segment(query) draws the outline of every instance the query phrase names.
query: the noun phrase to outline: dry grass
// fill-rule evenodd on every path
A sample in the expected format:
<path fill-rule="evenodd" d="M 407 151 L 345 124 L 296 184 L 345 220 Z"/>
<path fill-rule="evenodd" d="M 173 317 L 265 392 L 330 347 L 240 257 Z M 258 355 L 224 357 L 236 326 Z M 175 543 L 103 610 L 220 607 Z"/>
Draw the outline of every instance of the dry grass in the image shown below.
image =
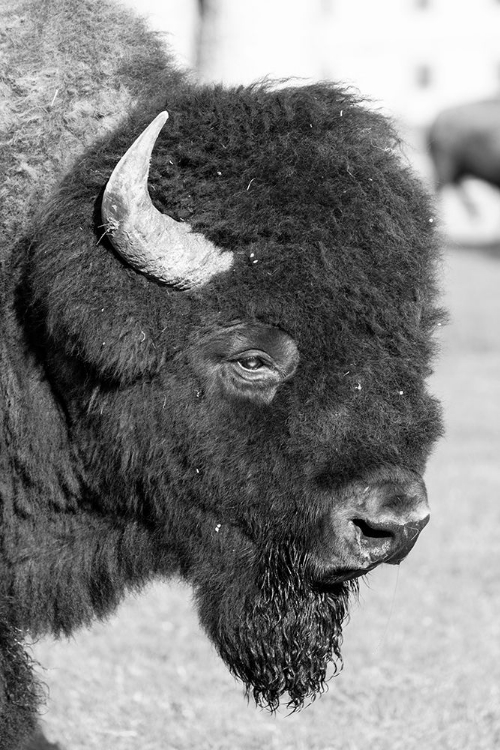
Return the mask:
<path fill-rule="evenodd" d="M 431 462 L 427 478 L 434 519 L 401 569 L 387 568 L 376 571 L 362 588 L 361 602 L 346 629 L 344 672 L 332 681 L 329 692 L 300 714 L 272 717 L 245 704 L 240 686 L 231 678 L 197 625 L 188 590 L 174 584 L 157 584 L 143 597 L 128 601 L 112 621 L 80 635 L 73 643 L 39 643 L 34 652 L 48 669 L 43 675 L 51 694 L 45 719 L 50 737 L 61 741 L 71 750 L 195 750 L 262 750 L 492 750 L 500 745 L 500 589 L 498 585 L 500 510 L 500 339 L 497 326 L 500 319 L 500 260 L 474 252 L 454 251 L 447 255 L 447 297 L 453 321 L 443 332 L 444 353 L 432 386 L 445 403 L 448 431 Z"/>

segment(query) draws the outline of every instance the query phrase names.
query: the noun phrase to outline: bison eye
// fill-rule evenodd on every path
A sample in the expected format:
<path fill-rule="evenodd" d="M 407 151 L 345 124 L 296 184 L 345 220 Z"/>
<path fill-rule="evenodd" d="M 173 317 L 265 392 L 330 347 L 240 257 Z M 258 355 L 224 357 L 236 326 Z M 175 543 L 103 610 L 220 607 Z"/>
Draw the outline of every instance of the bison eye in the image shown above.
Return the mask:
<path fill-rule="evenodd" d="M 298 365 L 299 357 L 297 346 L 292 338 L 278 328 L 257 322 L 245 323 L 239 322 L 219 329 L 214 333 L 193 341 L 190 351 L 190 361 L 199 378 L 205 382 L 205 392 L 213 394 L 219 393 L 231 399 L 244 399 L 259 405 L 271 403 L 279 387 L 293 376 Z"/>
<path fill-rule="evenodd" d="M 260 349 L 248 349 L 235 354 L 230 360 L 239 372 L 240 376 L 254 380 L 261 380 L 271 378 L 279 377 L 279 371 L 276 364 L 268 353 Z"/>
<path fill-rule="evenodd" d="M 246 382 L 259 383 L 266 386 L 273 384 L 277 384 L 280 380 L 280 374 L 278 366 L 267 352 L 259 349 L 251 349 L 234 355 L 229 361 L 234 369 L 235 375 L 239 378 L 243 378 Z"/>
<path fill-rule="evenodd" d="M 266 363 L 259 357 L 254 355 L 252 356 L 242 357 L 237 360 L 237 362 L 242 369 L 249 371 L 254 371 L 262 368 L 266 366 Z"/>

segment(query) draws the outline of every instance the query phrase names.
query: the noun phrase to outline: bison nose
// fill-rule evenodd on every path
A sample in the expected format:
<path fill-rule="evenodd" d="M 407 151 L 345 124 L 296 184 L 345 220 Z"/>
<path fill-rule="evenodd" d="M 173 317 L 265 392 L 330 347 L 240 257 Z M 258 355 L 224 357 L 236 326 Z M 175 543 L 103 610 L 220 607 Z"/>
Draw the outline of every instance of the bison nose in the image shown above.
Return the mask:
<path fill-rule="evenodd" d="M 427 524 L 430 518 L 428 510 L 425 515 L 418 517 L 414 515 L 413 519 L 402 522 L 392 518 L 353 518 L 352 522 L 360 547 L 374 563 L 383 562 L 391 564 L 398 564 L 406 557 L 416 542 L 421 531 Z"/>
<path fill-rule="evenodd" d="M 381 563 L 398 564 L 406 557 L 414 545 L 421 531 L 429 521 L 429 509 L 424 482 L 414 475 L 400 470 L 395 477 L 389 477 L 385 474 L 372 477 L 369 482 L 354 481 L 345 486 L 332 504 L 332 508 L 323 521 L 320 542 L 312 556 L 319 564 L 321 572 L 319 578 L 333 582 L 359 576 L 371 570 Z"/>

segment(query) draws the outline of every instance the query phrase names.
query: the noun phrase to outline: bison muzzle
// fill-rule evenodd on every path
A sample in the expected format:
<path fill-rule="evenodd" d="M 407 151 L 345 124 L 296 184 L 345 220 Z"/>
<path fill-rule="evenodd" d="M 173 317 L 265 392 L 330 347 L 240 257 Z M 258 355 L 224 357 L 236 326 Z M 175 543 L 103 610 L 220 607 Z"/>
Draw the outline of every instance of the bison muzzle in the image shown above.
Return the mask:
<path fill-rule="evenodd" d="M 379 472 L 377 477 L 371 476 L 364 481 L 357 480 L 346 485 L 334 500 L 331 512 L 324 521 L 321 539 L 321 553 L 315 552 L 314 559 L 319 558 L 325 569 L 316 576 L 317 580 L 334 582 L 351 579 L 365 574 L 381 563 L 399 564 L 414 546 L 420 532 L 428 522 L 430 517 L 424 482 L 416 476 L 393 469 Z M 315 566 L 320 570 L 318 561 Z"/>

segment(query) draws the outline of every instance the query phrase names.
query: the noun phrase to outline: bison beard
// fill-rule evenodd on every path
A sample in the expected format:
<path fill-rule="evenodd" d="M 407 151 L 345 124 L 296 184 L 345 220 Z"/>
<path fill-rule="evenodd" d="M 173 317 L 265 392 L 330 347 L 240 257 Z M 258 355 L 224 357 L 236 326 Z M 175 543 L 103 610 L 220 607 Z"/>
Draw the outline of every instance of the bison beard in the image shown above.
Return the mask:
<path fill-rule="evenodd" d="M 341 583 L 326 590 L 315 588 L 307 570 L 307 562 L 303 555 L 291 546 L 279 545 L 268 548 L 254 569 L 258 573 L 242 585 L 242 577 L 233 570 L 227 570 L 225 575 L 209 581 L 199 581 L 197 592 L 201 622 L 232 673 L 246 685 L 247 696 L 253 695 L 256 704 L 274 711 L 279 707 L 281 696 L 288 695 L 287 708 L 298 710 L 325 690 L 328 665 L 333 662 L 335 673 L 341 661 L 342 624 L 346 617 L 349 594 L 357 591 L 357 582 Z M 246 573 L 251 575 L 251 566 Z"/>

